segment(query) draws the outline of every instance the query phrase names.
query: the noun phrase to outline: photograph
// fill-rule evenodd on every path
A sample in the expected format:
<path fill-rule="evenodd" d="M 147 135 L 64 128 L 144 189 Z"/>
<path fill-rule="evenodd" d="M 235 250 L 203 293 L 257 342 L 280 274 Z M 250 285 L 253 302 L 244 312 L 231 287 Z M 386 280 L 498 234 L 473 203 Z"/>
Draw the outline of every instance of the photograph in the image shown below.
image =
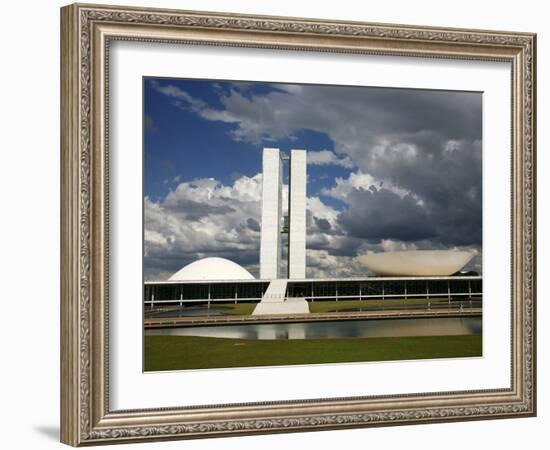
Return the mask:
<path fill-rule="evenodd" d="M 143 76 L 143 371 L 154 371 L 346 363 L 445 358 L 482 358 L 483 280 L 483 92 L 370 86 L 264 82 L 250 80 L 190 79 Z"/>

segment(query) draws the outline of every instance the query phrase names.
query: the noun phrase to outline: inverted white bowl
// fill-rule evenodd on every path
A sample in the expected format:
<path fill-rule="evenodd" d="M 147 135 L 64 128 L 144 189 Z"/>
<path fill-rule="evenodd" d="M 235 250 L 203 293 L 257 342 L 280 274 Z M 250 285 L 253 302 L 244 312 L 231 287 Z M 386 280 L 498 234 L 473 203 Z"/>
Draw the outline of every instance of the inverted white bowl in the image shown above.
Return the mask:
<path fill-rule="evenodd" d="M 359 262 L 363 264 L 371 271 L 378 275 L 385 276 L 446 276 L 454 274 L 465 266 L 473 257 L 474 253 L 466 251 L 448 250 L 415 250 L 413 251 L 403 251 L 393 252 L 371 253 L 358 257 Z"/>

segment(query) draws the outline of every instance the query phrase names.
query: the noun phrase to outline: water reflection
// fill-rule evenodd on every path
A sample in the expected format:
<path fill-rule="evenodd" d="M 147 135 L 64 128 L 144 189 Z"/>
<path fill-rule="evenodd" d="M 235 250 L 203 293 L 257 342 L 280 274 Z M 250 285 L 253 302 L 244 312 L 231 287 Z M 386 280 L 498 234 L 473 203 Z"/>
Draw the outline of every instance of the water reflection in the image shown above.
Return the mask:
<path fill-rule="evenodd" d="M 171 328 L 146 330 L 146 335 L 167 335 L 213 337 L 243 339 L 263 339 L 267 340 L 280 339 L 311 339 L 334 338 L 381 337 L 453 335 L 480 334 L 482 327 L 481 317 L 467 317 L 464 318 L 395 319 L 317 322 L 299 323 L 250 324 Z"/>

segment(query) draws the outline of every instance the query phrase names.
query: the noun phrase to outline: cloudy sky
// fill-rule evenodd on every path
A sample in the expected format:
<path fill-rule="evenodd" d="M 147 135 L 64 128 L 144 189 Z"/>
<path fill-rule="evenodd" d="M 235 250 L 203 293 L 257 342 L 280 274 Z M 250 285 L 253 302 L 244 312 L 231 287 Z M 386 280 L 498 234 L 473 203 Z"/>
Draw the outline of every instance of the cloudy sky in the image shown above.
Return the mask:
<path fill-rule="evenodd" d="M 466 269 L 481 271 L 482 216 L 482 93 L 380 88 L 145 78 L 144 83 L 144 271 L 146 279 L 165 279 L 186 264 L 203 257 L 218 256 L 234 260 L 258 276 L 260 231 L 261 159 L 263 147 L 276 147 L 286 154 L 293 148 L 308 150 L 307 213 L 307 277 L 361 276 L 367 273 L 356 257 L 369 252 L 416 249 L 469 249 L 478 253 Z"/>

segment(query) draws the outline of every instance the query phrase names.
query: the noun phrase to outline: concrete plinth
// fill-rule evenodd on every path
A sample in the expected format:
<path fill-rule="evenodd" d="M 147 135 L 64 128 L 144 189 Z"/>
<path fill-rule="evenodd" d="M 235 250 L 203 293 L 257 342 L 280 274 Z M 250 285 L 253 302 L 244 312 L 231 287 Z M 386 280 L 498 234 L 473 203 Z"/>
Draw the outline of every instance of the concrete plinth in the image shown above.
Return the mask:
<path fill-rule="evenodd" d="M 252 314 L 255 315 L 265 315 L 274 314 L 278 315 L 283 314 L 309 313 L 309 307 L 307 301 L 303 298 L 286 298 L 286 292 L 288 281 L 287 279 L 276 279 L 271 281 L 259 304 L 257 305 Z"/>
<path fill-rule="evenodd" d="M 255 315 L 273 315 L 296 314 L 302 314 L 309 313 L 309 306 L 307 301 L 303 298 L 289 298 L 284 301 L 276 302 L 264 302 L 263 300 L 257 305 L 252 314 Z"/>

